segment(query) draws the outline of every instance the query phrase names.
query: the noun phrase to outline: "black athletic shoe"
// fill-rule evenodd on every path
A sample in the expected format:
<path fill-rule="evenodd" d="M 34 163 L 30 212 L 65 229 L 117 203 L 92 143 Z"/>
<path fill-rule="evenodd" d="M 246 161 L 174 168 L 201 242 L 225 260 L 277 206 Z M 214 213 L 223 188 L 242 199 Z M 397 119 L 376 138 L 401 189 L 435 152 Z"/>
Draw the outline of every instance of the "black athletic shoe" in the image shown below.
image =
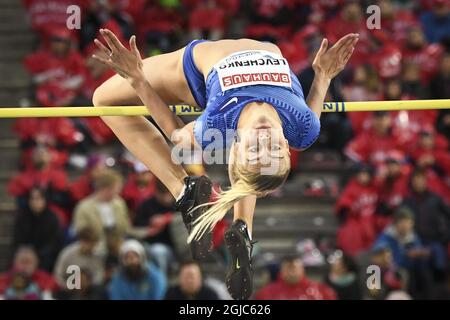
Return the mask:
<path fill-rule="evenodd" d="M 206 203 L 210 200 L 210 198 L 212 187 L 212 182 L 208 177 L 204 176 L 198 177 L 186 177 L 185 182 L 186 188 L 183 197 L 176 202 L 175 206 L 177 211 L 181 211 L 183 221 L 190 235 L 195 221 L 199 217 L 209 208 L 203 207 L 193 211 L 191 210 L 199 205 Z M 191 251 L 193 259 L 200 260 L 206 258 L 211 248 L 212 240 L 211 233 L 209 232 L 203 235 L 199 240 L 195 240 L 191 242 Z"/>
<path fill-rule="evenodd" d="M 226 284 L 229 292 L 233 299 L 238 300 L 246 300 L 251 297 L 253 290 L 253 273 L 251 265 L 251 259 L 253 244 L 249 237 L 246 223 L 241 220 L 236 220 L 225 233 L 225 242 L 231 257 L 231 260 L 226 277 Z"/>

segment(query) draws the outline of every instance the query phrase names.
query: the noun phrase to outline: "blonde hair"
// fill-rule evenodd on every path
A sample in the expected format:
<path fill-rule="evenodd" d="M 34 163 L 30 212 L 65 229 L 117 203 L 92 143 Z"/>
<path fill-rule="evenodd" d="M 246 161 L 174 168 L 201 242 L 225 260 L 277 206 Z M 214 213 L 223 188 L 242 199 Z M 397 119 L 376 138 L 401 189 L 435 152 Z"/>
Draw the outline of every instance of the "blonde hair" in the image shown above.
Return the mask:
<path fill-rule="evenodd" d="M 217 201 L 201 205 L 193 209 L 193 211 L 205 206 L 212 206 L 197 219 L 193 228 L 188 238 L 188 244 L 193 240 L 201 238 L 208 230 L 212 230 L 217 223 L 224 218 L 228 211 L 232 209 L 235 203 L 244 198 L 251 195 L 262 197 L 277 189 L 286 181 L 290 171 L 290 161 L 289 157 L 285 157 L 277 173 L 272 175 L 262 175 L 260 172 L 261 166 L 247 166 L 234 163 L 230 164 L 230 178 L 233 183 L 232 187 L 225 191 L 221 191 L 217 195 Z"/>
<path fill-rule="evenodd" d="M 112 169 L 107 168 L 103 169 L 102 169 L 94 179 L 94 189 L 97 191 L 102 189 L 111 187 L 117 184 L 122 184 L 123 182 L 123 177 L 116 171 Z"/>

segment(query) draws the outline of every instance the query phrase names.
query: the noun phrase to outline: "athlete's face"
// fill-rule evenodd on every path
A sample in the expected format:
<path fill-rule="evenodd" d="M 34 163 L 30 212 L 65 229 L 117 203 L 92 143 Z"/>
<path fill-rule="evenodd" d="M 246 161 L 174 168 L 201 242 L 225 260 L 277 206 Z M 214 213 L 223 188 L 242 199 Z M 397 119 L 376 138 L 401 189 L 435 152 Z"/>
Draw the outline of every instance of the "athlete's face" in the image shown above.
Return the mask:
<path fill-rule="evenodd" d="M 279 124 L 278 124 L 268 117 L 262 116 L 255 119 L 249 128 L 239 130 L 238 155 L 243 157 L 243 161 L 249 164 L 253 164 L 272 165 L 283 160 L 285 157 L 289 157 L 289 146 L 287 141 L 284 136 L 283 131 Z"/>

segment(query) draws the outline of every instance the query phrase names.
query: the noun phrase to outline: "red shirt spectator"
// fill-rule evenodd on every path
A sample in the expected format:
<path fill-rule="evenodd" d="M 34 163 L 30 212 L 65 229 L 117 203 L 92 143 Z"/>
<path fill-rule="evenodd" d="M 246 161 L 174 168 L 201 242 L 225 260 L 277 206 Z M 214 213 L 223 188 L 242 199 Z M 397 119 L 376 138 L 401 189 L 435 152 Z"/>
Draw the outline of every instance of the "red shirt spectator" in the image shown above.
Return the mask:
<path fill-rule="evenodd" d="M 73 146 L 80 142 L 83 138 L 82 133 L 77 130 L 71 121 L 67 118 L 58 118 L 54 117 L 52 118 L 24 118 L 18 119 L 14 125 L 13 129 L 19 136 L 20 140 L 24 143 L 29 143 L 30 141 L 48 146 L 61 146 L 68 147 Z"/>
<path fill-rule="evenodd" d="M 391 114 L 393 121 L 392 134 L 398 138 L 398 142 L 403 146 L 402 149 L 409 154 L 419 138 L 419 133 L 423 130 L 427 128 L 433 127 L 436 122 L 438 113 L 437 110 L 405 110 L 401 111 L 393 111 Z"/>
<path fill-rule="evenodd" d="M 379 167 L 378 174 L 375 181 L 379 194 L 379 201 L 382 205 L 382 207 L 378 209 L 379 213 L 390 216 L 397 207 L 401 204 L 408 192 L 409 184 L 409 179 L 412 169 L 410 165 L 404 164 L 404 156 L 401 152 L 395 151 L 391 151 L 386 158 L 385 165 Z"/>
<path fill-rule="evenodd" d="M 122 192 L 122 196 L 127 204 L 129 209 L 134 213 L 138 207 L 142 202 L 151 197 L 155 194 L 156 183 L 156 179 L 154 175 L 141 163 L 137 163 L 135 166 L 135 172 L 130 174 L 128 177 Z"/>
<path fill-rule="evenodd" d="M 427 44 L 425 36 L 421 28 L 419 27 L 415 27 L 410 30 L 402 53 L 404 62 L 408 63 L 409 62 L 414 64 L 420 67 L 422 80 L 424 83 L 428 83 L 434 75 L 438 72 L 440 60 L 444 52 L 444 48 L 439 44 Z"/>
<path fill-rule="evenodd" d="M 226 21 L 225 11 L 220 8 L 215 6 L 214 1 L 207 1 L 206 3 L 201 5 L 194 10 L 191 14 L 189 20 L 189 29 L 192 31 L 197 30 L 204 31 L 208 31 L 219 30 L 223 34 L 225 29 Z"/>
<path fill-rule="evenodd" d="M 291 0 L 255 0 L 251 2 L 253 15 L 250 24 L 246 29 L 245 32 L 246 37 L 258 39 L 265 39 L 270 38 L 273 40 L 282 40 L 288 38 L 292 29 L 289 22 L 292 18 L 291 17 L 295 3 Z"/>
<path fill-rule="evenodd" d="M 29 20 L 33 29 L 45 36 L 52 29 L 60 27 L 67 28 L 67 21 L 69 17 L 66 9 L 70 6 L 75 5 L 79 6 L 83 13 L 87 6 L 90 0 L 21 0 L 24 6 Z"/>
<path fill-rule="evenodd" d="M 333 289 L 324 284 L 310 280 L 306 277 L 304 268 L 301 258 L 290 257 L 285 259 L 282 263 L 279 278 L 278 280 L 262 288 L 255 296 L 256 300 L 336 300 L 336 295 Z"/>
<path fill-rule="evenodd" d="M 41 291 L 50 293 L 58 291 L 58 285 L 56 281 L 52 275 L 42 270 L 38 270 L 38 259 L 36 254 L 31 248 L 27 247 L 22 247 L 15 253 L 14 262 L 11 270 L 0 275 L 0 294 L 3 294 L 10 285 L 15 272 L 22 272 L 31 278 L 32 282 L 36 283 L 40 290 Z"/>
<path fill-rule="evenodd" d="M 391 134 L 392 119 L 389 113 L 385 112 L 378 112 L 374 114 L 373 123 L 373 128 L 370 129 L 361 133 L 352 140 L 346 147 L 344 153 L 350 158 L 355 161 L 361 161 L 366 163 L 370 163 L 376 166 L 383 164 L 389 151 L 397 149 L 402 149 L 397 137 Z"/>
<path fill-rule="evenodd" d="M 164 7 L 157 3 L 151 3 L 153 4 L 148 4 L 143 8 L 137 24 L 138 32 L 141 37 L 145 38 L 148 32 L 156 32 L 169 33 L 173 32 L 182 28 L 183 24 L 183 18 L 176 9 L 177 8 Z"/>
<path fill-rule="evenodd" d="M 117 11 L 128 14 L 131 19 L 133 20 L 134 24 L 137 24 L 147 1 L 148 0 L 108 0 L 110 4 L 116 7 L 117 7 Z"/>
<path fill-rule="evenodd" d="M 281 51 L 283 56 L 288 60 L 290 67 L 296 75 L 300 73 L 300 72 L 308 67 L 310 63 L 309 59 L 308 44 L 312 38 L 320 36 L 319 30 L 316 26 L 312 25 L 308 25 L 297 32 L 289 39 L 285 41 L 281 41 L 277 44 Z"/>
<path fill-rule="evenodd" d="M 378 191 L 373 182 L 373 170 L 368 167 L 362 167 L 355 178 L 350 181 L 344 189 L 336 205 L 336 212 L 343 223 L 338 231 L 337 238 L 337 244 L 344 252 L 350 255 L 354 255 L 364 250 L 369 249 L 372 245 L 376 235 L 376 227 L 375 216 L 378 200 Z"/>
<path fill-rule="evenodd" d="M 412 11 L 408 10 L 404 10 L 396 9 L 392 1 L 379 1 L 378 4 L 380 8 L 381 16 L 381 25 L 384 30 L 389 33 L 394 41 L 398 43 L 403 43 L 407 36 L 408 32 L 413 26 L 418 24 L 418 20 Z"/>
<path fill-rule="evenodd" d="M 413 161 L 420 167 L 428 167 L 435 168 L 446 175 L 450 176 L 450 155 L 447 150 L 449 145 L 447 139 L 442 135 L 436 133 L 433 127 L 431 127 L 422 129 L 414 146 L 410 155 Z"/>
<path fill-rule="evenodd" d="M 443 198 L 449 205 L 450 203 L 450 188 L 449 184 L 444 181 L 435 171 L 430 168 L 426 168 L 425 171 L 427 182 L 427 186 L 429 190 L 437 194 Z M 447 179 L 448 181 L 448 177 L 447 175 Z"/>
<path fill-rule="evenodd" d="M 67 163 L 69 158 L 69 152 L 66 150 L 61 150 L 51 147 L 46 147 L 47 151 L 49 154 L 49 166 L 55 169 L 59 169 L 63 170 Z M 38 146 L 24 150 L 21 154 L 20 164 L 21 164 L 25 171 L 34 167 L 33 160 L 34 154 L 41 147 Z"/>
<path fill-rule="evenodd" d="M 106 156 L 99 154 L 93 154 L 88 160 L 86 171 L 71 184 L 69 188 L 70 195 L 73 202 L 76 203 L 93 193 L 94 191 L 93 181 L 98 174 L 106 167 Z"/>
<path fill-rule="evenodd" d="M 7 188 L 8 192 L 13 196 L 20 198 L 26 196 L 31 189 L 35 186 L 37 186 L 52 193 L 52 196 L 61 195 L 59 202 L 57 204 L 54 198 L 49 199 L 49 207 L 60 219 L 61 225 L 66 226 L 69 219 L 69 212 L 64 208 L 68 207 L 69 203 L 65 203 L 67 199 L 64 196 L 68 189 L 68 183 L 66 173 L 60 169 L 55 169 L 50 166 L 50 156 L 48 150 L 44 148 L 37 148 L 33 157 L 33 167 L 29 168 L 15 176 L 9 181 Z"/>
<path fill-rule="evenodd" d="M 82 85 L 85 80 L 87 72 L 82 56 L 76 51 L 71 49 L 70 39 L 67 30 L 52 30 L 51 44 L 50 49 L 43 49 L 28 56 L 24 62 L 26 68 L 33 77 L 33 79 L 37 86 L 36 96 L 39 103 L 45 106 L 60 106 L 69 105 L 77 96 L 81 94 Z"/>

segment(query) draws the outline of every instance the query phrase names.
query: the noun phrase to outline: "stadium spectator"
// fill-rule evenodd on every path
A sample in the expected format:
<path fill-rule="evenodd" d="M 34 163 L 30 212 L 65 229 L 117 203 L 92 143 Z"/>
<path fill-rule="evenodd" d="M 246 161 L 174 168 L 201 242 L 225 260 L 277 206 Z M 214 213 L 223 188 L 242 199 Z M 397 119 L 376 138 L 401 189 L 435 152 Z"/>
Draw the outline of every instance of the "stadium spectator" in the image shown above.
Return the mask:
<path fill-rule="evenodd" d="M 169 52 L 173 49 L 174 45 L 178 44 L 180 34 L 184 24 L 184 16 L 181 11 L 181 6 L 180 1 L 176 0 L 174 1 L 147 1 L 138 19 L 137 31 L 142 41 L 145 41 L 145 45 L 143 51 L 147 55 L 152 56 L 156 54 Z"/>
<path fill-rule="evenodd" d="M 82 97 L 82 87 L 86 78 L 87 70 L 83 58 L 79 52 L 73 48 L 71 35 L 67 27 L 51 30 L 50 45 L 48 49 L 44 48 L 26 57 L 24 63 L 26 68 L 33 78 L 33 82 L 36 86 L 35 96 L 37 101 L 40 105 L 52 107 L 58 106 L 85 105 L 86 99 Z"/>
<path fill-rule="evenodd" d="M 151 197 L 155 194 L 156 180 L 155 176 L 148 169 L 143 163 L 138 161 L 134 163 L 134 172 L 130 173 L 128 176 L 122 192 L 122 196 L 126 202 L 129 209 L 131 210 L 132 220 L 134 220 L 136 211 L 141 204 L 147 199 Z"/>
<path fill-rule="evenodd" d="M 22 246 L 29 246 L 34 248 L 39 259 L 39 268 L 47 271 L 52 272 L 55 261 L 59 252 L 63 245 L 63 232 L 57 216 L 49 209 L 46 198 L 45 191 L 39 188 L 32 188 L 28 195 L 26 208 L 20 211 L 16 218 L 14 226 L 13 243 L 13 253 L 18 248 Z"/>
<path fill-rule="evenodd" d="M 102 285 L 104 278 L 104 263 L 105 255 L 96 246 L 99 240 L 98 236 L 90 228 L 84 228 L 79 231 L 77 235 L 78 240 L 69 245 L 62 250 L 59 255 L 55 266 L 54 275 L 60 286 L 65 289 L 67 278 L 70 274 L 67 273 L 69 266 L 76 265 L 86 271 L 89 275 L 90 282 L 94 285 Z"/>
<path fill-rule="evenodd" d="M 421 74 L 421 79 L 423 84 L 427 84 L 434 75 L 438 72 L 440 60 L 444 52 L 444 48 L 439 44 L 428 44 L 422 29 L 420 26 L 415 26 L 409 29 L 407 38 L 405 44 L 403 45 L 402 56 L 404 63 L 411 63 L 416 65 L 420 68 Z"/>
<path fill-rule="evenodd" d="M 178 276 L 178 284 L 175 285 L 169 288 L 165 296 L 165 300 L 220 300 L 216 292 L 204 284 L 202 272 L 200 266 L 197 262 L 192 261 L 188 261 L 181 264 L 180 269 Z"/>
<path fill-rule="evenodd" d="M 86 168 L 85 172 L 81 175 L 73 182 L 71 184 L 69 188 L 70 193 L 72 202 L 76 204 L 81 200 L 92 194 L 94 191 L 94 182 L 97 176 L 101 174 L 102 170 L 106 168 L 106 155 L 102 154 L 92 154 L 88 159 Z"/>
<path fill-rule="evenodd" d="M 20 118 L 15 123 L 13 129 L 18 135 L 20 140 L 20 146 L 22 150 L 21 159 L 21 163 L 25 169 L 32 166 L 32 155 L 36 147 L 41 146 L 47 147 L 52 156 L 52 165 L 61 167 L 65 166 L 69 157 L 69 152 L 79 149 L 84 142 L 84 136 L 74 125 L 68 118 L 61 118 L 56 117 L 52 118 Z"/>
<path fill-rule="evenodd" d="M 355 261 L 349 256 L 344 254 L 339 250 L 329 257 L 330 269 L 325 278 L 325 283 L 331 287 L 336 293 L 338 300 L 362 300 L 362 293 L 358 267 Z"/>
<path fill-rule="evenodd" d="M 420 65 L 415 63 L 409 62 L 403 64 L 402 73 L 402 90 L 404 94 L 414 99 L 427 99 L 429 96 L 428 87 L 422 82 Z"/>
<path fill-rule="evenodd" d="M 144 247 L 137 240 L 127 240 L 122 245 L 120 251 L 120 266 L 119 270 L 115 272 L 108 287 L 108 292 L 110 300 L 158 300 L 163 299 L 166 289 L 166 279 L 161 271 L 153 265 L 147 262 L 147 260 Z"/>
<path fill-rule="evenodd" d="M 450 204 L 450 188 L 445 182 L 450 175 L 450 155 L 447 150 L 448 146 L 448 141 L 441 135 L 435 133 L 433 128 L 429 128 L 421 131 L 418 141 L 410 154 L 410 156 L 416 167 L 425 171 L 429 190 L 439 195 Z"/>
<path fill-rule="evenodd" d="M 38 258 L 34 250 L 29 247 L 21 247 L 15 252 L 13 264 L 10 270 L 0 275 L 0 295 L 3 295 L 7 289 L 12 286 L 15 274 L 23 274 L 31 283 L 35 283 L 38 287 L 38 291 L 42 294 L 42 298 L 47 299 L 51 296 L 52 293 L 58 290 L 58 284 L 51 274 L 38 268 L 39 262 Z"/>
<path fill-rule="evenodd" d="M 410 209 L 414 213 L 415 225 L 415 230 L 424 244 L 431 249 L 432 257 L 432 264 L 436 271 L 439 272 L 441 279 L 446 270 L 448 263 L 446 254 L 446 250 L 450 241 L 450 207 L 436 194 L 430 191 L 427 185 L 427 176 L 425 171 L 418 169 L 412 173 L 410 181 L 410 189 L 409 196 L 404 201 L 402 205 Z"/>
<path fill-rule="evenodd" d="M 408 192 L 408 185 L 410 174 L 412 170 L 411 166 L 405 162 L 405 156 L 402 152 L 396 151 L 392 151 L 387 154 L 384 166 L 380 167 L 375 182 L 378 189 L 379 201 L 377 211 L 378 214 L 388 217 L 392 217 L 393 213 L 401 204 Z"/>
<path fill-rule="evenodd" d="M 450 97 L 450 53 L 446 53 L 443 57 L 440 63 L 439 67 L 439 71 L 436 75 L 431 81 L 430 85 L 431 95 L 436 99 L 445 99 Z M 449 120 L 447 120 L 447 129 L 450 125 L 448 124 Z"/>
<path fill-rule="evenodd" d="M 47 149 L 43 147 L 39 147 L 34 150 L 33 155 L 33 167 L 28 168 L 13 177 L 9 182 L 7 187 L 8 193 L 15 197 L 19 209 L 26 208 L 27 200 L 26 198 L 32 188 L 37 186 L 45 191 L 47 196 L 49 209 L 59 216 L 60 222 L 63 227 L 67 226 L 70 216 L 68 209 L 70 205 L 70 200 L 68 194 L 68 181 L 66 172 L 58 168 L 52 168 L 50 160 L 50 154 Z"/>
<path fill-rule="evenodd" d="M 92 0 L 86 0 L 88 4 L 84 13 L 83 22 L 83 26 L 80 30 L 80 45 L 83 50 L 87 47 L 90 46 L 98 34 L 98 30 L 102 28 L 107 28 L 114 32 L 118 36 L 120 40 L 128 39 L 133 35 L 134 29 L 134 22 L 131 17 L 131 16 L 122 11 L 120 0 L 106 0 L 102 1 Z M 138 0 L 134 0 L 137 4 L 137 9 L 142 2 Z"/>
<path fill-rule="evenodd" d="M 347 1 L 344 5 L 339 14 L 329 21 L 323 21 L 323 25 L 327 39 L 332 43 L 334 43 L 344 35 L 349 33 L 358 32 L 366 29 L 364 15 L 361 5 L 358 1 Z"/>
<path fill-rule="evenodd" d="M 174 212 L 174 198 L 165 186 L 161 182 L 157 181 L 156 184 L 156 191 L 153 197 L 150 198 L 142 203 L 137 210 L 135 219 L 133 224 L 137 227 L 146 227 L 149 231 L 148 236 L 144 240 L 148 246 L 149 254 L 157 263 L 161 270 L 167 273 L 171 263 L 174 259 L 173 247 L 173 243 L 170 231 L 170 224 L 172 220 Z"/>
<path fill-rule="evenodd" d="M 100 240 L 102 245 L 106 245 L 106 238 L 109 233 L 117 233 L 122 236 L 131 235 L 141 238 L 147 236 L 149 232 L 149 228 L 131 228 L 130 223 L 130 219 L 128 215 L 128 210 L 124 200 L 120 196 L 120 192 L 122 188 L 123 177 L 112 169 L 104 169 L 96 178 L 94 182 L 94 193 L 78 203 L 74 211 L 73 227 L 77 233 L 84 228 L 91 228 Z"/>
<path fill-rule="evenodd" d="M 256 293 L 255 298 L 258 300 L 336 300 L 336 294 L 332 288 L 324 284 L 316 282 L 307 278 L 305 272 L 302 260 L 299 257 L 293 256 L 283 258 L 281 266 L 279 277 L 275 282 L 271 283 L 264 287 Z"/>
<path fill-rule="evenodd" d="M 226 24 L 226 18 L 225 11 L 221 8 L 216 5 L 216 0 L 204 0 L 193 10 L 189 17 L 189 23 L 190 37 L 195 39 L 202 38 L 202 39 L 217 40 L 223 38 L 225 32 Z"/>
<path fill-rule="evenodd" d="M 377 73 L 372 65 L 367 64 L 365 65 L 360 65 L 354 68 L 351 82 L 345 84 L 343 90 L 343 95 L 346 101 L 367 101 L 376 100 L 380 98 L 380 82 Z M 360 115 L 365 116 L 370 113 L 351 113 L 348 115 Z M 354 133 L 360 133 L 361 129 L 353 127 Z"/>
<path fill-rule="evenodd" d="M 68 15 L 67 10 L 69 6 L 76 5 L 80 7 L 83 13 L 88 0 L 21 0 L 25 9 L 27 17 L 32 29 L 39 34 L 44 45 L 47 43 L 49 33 L 56 28 L 67 28 L 67 23 Z"/>
<path fill-rule="evenodd" d="M 248 6 L 246 11 L 249 18 L 249 24 L 244 31 L 246 37 L 263 41 L 268 41 L 276 43 L 278 40 L 282 40 L 288 37 L 291 31 L 291 27 L 289 21 L 293 18 L 294 6 L 295 5 L 294 1 L 288 0 L 251 0 L 243 4 Z"/>
<path fill-rule="evenodd" d="M 447 151 L 449 144 L 448 140 L 444 136 L 437 133 L 434 128 L 430 126 L 431 127 L 426 127 L 421 130 L 416 144 L 410 155 L 413 161 L 419 166 L 423 168 L 431 167 L 433 169 L 438 173 L 444 175 L 450 173 L 449 168 L 450 164 L 447 159 L 448 155 Z"/>
<path fill-rule="evenodd" d="M 414 230 L 414 213 L 409 209 L 405 207 L 401 207 L 395 211 L 394 222 L 386 228 L 384 232 L 379 236 L 373 247 L 381 246 L 385 246 L 389 248 L 392 253 L 394 263 L 398 266 L 407 270 L 410 276 L 409 285 L 409 293 L 416 299 L 432 298 L 432 286 L 433 282 L 431 272 L 429 268 L 430 249 L 424 246 L 421 239 Z"/>
<path fill-rule="evenodd" d="M 39 289 L 36 283 L 32 281 L 28 275 L 22 272 L 14 272 L 12 276 L 11 282 L 10 286 L 6 289 L 2 299 L 9 300 L 41 300 L 41 296 L 42 294 Z"/>
<path fill-rule="evenodd" d="M 96 285 L 94 284 L 92 275 L 89 270 L 81 268 L 80 271 L 80 279 L 79 288 L 71 290 L 61 290 L 55 293 L 53 297 L 57 300 L 106 300 L 107 296 L 106 289 L 101 285 Z"/>
<path fill-rule="evenodd" d="M 395 7 L 394 1 L 388 0 L 380 0 L 375 3 L 379 6 L 381 15 L 381 23 L 383 30 L 389 33 L 389 34 L 395 42 L 403 43 L 404 42 L 409 30 L 418 23 L 418 19 L 412 10 L 404 9 Z"/>
<path fill-rule="evenodd" d="M 387 112 L 380 111 L 373 113 L 372 126 L 371 128 L 358 134 L 353 140 L 351 140 L 345 148 L 344 153 L 352 160 L 356 162 L 362 162 L 378 166 L 382 164 L 385 160 L 389 151 L 397 149 L 401 147 L 397 140 L 398 138 L 391 134 L 392 124 L 392 120 L 391 115 Z M 367 143 L 368 140 L 372 143 Z"/>
<path fill-rule="evenodd" d="M 373 181 L 374 172 L 373 168 L 366 166 L 361 166 L 358 171 L 356 177 L 352 178 L 342 192 L 336 206 L 335 211 L 341 224 L 337 234 L 337 244 L 346 254 L 355 255 L 365 250 L 369 249 L 372 245 L 377 233 L 376 226 L 376 212 L 378 200 L 378 191 Z"/>
<path fill-rule="evenodd" d="M 104 268 L 105 272 L 104 277 L 104 284 L 108 285 L 114 273 L 119 269 L 120 265 L 120 249 L 122 245 L 126 240 L 124 236 L 116 232 L 107 234 L 106 243 L 106 252 Z"/>
<path fill-rule="evenodd" d="M 433 0 L 431 10 L 424 13 L 420 16 L 421 23 L 428 41 L 432 43 L 448 41 L 450 37 L 450 6 L 447 0 Z"/>
<path fill-rule="evenodd" d="M 390 34 L 384 29 L 375 29 L 370 31 L 367 35 L 366 41 L 361 42 L 363 43 L 361 51 L 365 50 L 364 54 L 356 57 L 353 64 L 357 65 L 364 62 L 366 63 L 370 63 L 375 66 L 378 76 L 383 80 L 393 79 L 401 75 L 402 55 L 400 44 L 393 41 Z"/>
<path fill-rule="evenodd" d="M 392 293 L 401 294 L 409 296 L 406 291 L 408 284 L 408 275 L 407 271 L 395 265 L 393 260 L 391 251 L 387 243 L 378 243 L 369 253 L 369 265 L 364 269 L 373 272 L 378 269 L 380 272 L 379 282 L 370 281 L 368 284 L 366 281 L 364 296 L 365 299 L 376 300 L 382 300 L 387 298 Z"/>

